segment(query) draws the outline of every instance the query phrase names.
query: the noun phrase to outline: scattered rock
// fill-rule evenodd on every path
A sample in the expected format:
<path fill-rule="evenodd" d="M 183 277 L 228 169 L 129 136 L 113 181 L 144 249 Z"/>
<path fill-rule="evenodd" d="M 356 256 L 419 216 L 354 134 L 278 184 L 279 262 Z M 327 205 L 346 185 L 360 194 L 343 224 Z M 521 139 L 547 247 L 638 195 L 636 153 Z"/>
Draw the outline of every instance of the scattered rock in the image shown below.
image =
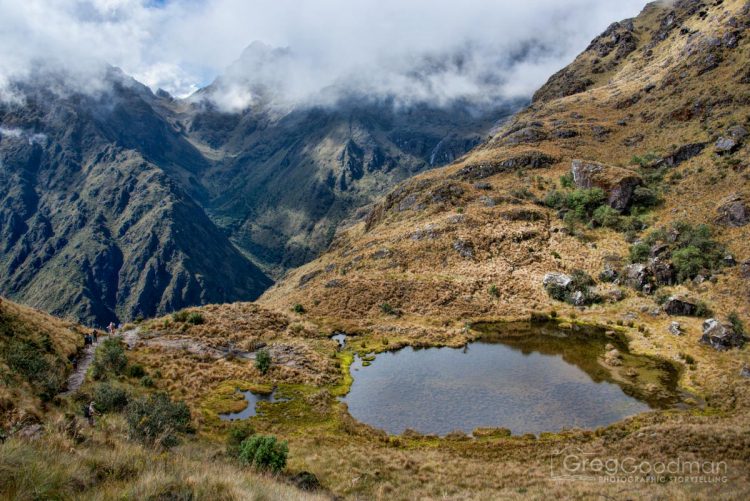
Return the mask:
<path fill-rule="evenodd" d="M 326 288 L 338 288 L 343 287 L 344 283 L 342 280 L 338 279 L 334 279 L 329 281 L 323 286 Z"/>
<path fill-rule="evenodd" d="M 322 271 L 320 270 L 316 270 L 309 273 L 302 275 L 299 280 L 299 284 L 297 284 L 301 287 L 303 286 L 322 273 Z"/>
<path fill-rule="evenodd" d="M 589 189 L 597 187 L 605 191 L 607 195 L 609 205 L 613 208 L 621 211 L 627 209 L 630 205 L 635 188 L 643 183 L 642 178 L 633 171 L 617 167 L 608 166 L 600 163 L 575 159 L 572 163 L 572 172 L 575 184 L 578 188 Z"/>
<path fill-rule="evenodd" d="M 727 131 L 730 137 L 735 140 L 739 142 L 743 141 L 749 134 L 746 128 L 741 125 L 736 125 L 731 127 Z"/>
<path fill-rule="evenodd" d="M 499 213 L 500 218 L 510 221 L 525 221 L 532 222 L 546 219 L 546 214 L 536 209 L 522 208 L 513 208 Z"/>
<path fill-rule="evenodd" d="M 483 190 L 487 191 L 492 189 L 492 185 L 490 183 L 484 182 L 478 182 L 473 185 L 474 188 L 479 190 Z"/>
<path fill-rule="evenodd" d="M 474 259 L 474 246 L 472 242 L 460 239 L 454 242 L 453 247 L 459 254 L 461 256 L 467 259 Z"/>
<path fill-rule="evenodd" d="M 743 336 L 735 331 L 731 324 L 725 324 L 720 322 L 714 318 L 706 320 L 703 324 L 703 334 L 700 340 L 701 343 L 708 345 L 719 351 L 725 351 L 734 348 L 738 348 L 744 346 L 745 340 Z"/>
<path fill-rule="evenodd" d="M 572 278 L 565 274 L 552 272 L 545 274 L 543 281 L 544 288 L 552 286 L 557 287 L 564 289 L 567 289 L 572 282 Z"/>
<path fill-rule="evenodd" d="M 371 255 L 372 259 L 376 259 L 376 260 L 388 258 L 389 257 L 393 254 L 391 250 L 386 248 L 383 248 L 378 250 Z"/>
<path fill-rule="evenodd" d="M 625 285 L 637 290 L 643 290 L 645 286 L 649 284 L 650 280 L 650 273 L 648 269 L 644 264 L 638 263 L 630 264 L 624 269 L 623 276 L 623 281 Z"/>
<path fill-rule="evenodd" d="M 740 271 L 742 277 L 745 278 L 750 278 L 750 260 L 749 260 L 742 263 Z"/>
<path fill-rule="evenodd" d="M 746 365 L 744 365 L 741 370 L 740 372 L 740 376 L 746 378 L 750 378 L 750 366 Z"/>
<path fill-rule="evenodd" d="M 730 153 L 734 151 L 738 148 L 739 144 L 737 141 L 732 138 L 728 137 L 720 137 L 715 144 L 715 152 L 719 154 Z"/>
<path fill-rule="evenodd" d="M 658 285 L 671 285 L 676 282 L 677 274 L 673 264 L 660 258 L 657 257 L 649 260 L 648 269 L 649 273 Z"/>
<path fill-rule="evenodd" d="M 669 326 L 668 331 L 672 334 L 678 336 L 682 335 L 682 328 L 680 323 L 675 321 L 672 321 Z"/>
<path fill-rule="evenodd" d="M 717 224 L 732 227 L 741 227 L 747 225 L 750 221 L 750 202 L 749 204 L 743 195 L 736 193 L 722 201 L 721 205 L 717 209 L 718 215 L 716 219 Z"/>
<path fill-rule="evenodd" d="M 549 136 L 540 128 L 536 126 L 532 126 L 530 127 L 526 127 L 511 133 L 503 137 L 502 143 L 508 145 L 514 145 L 530 143 L 537 143 L 544 140 Z"/>
<path fill-rule="evenodd" d="M 604 358 L 605 363 L 610 366 L 615 367 L 622 365 L 622 356 L 620 352 L 615 347 L 605 353 Z"/>
<path fill-rule="evenodd" d="M 669 155 L 663 159 L 663 162 L 670 167 L 675 167 L 688 160 L 700 154 L 705 148 L 707 144 L 705 143 L 692 143 L 681 146 Z"/>

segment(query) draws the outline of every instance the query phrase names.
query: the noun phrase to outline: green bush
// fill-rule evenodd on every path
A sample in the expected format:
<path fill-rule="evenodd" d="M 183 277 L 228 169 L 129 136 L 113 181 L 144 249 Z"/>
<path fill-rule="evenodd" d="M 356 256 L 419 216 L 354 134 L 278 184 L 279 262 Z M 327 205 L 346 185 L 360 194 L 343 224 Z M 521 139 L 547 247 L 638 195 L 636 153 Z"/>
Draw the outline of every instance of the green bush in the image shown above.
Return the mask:
<path fill-rule="evenodd" d="M 129 434 L 131 438 L 148 445 L 159 445 L 163 447 L 171 447 L 179 443 L 178 434 L 192 431 L 190 424 L 190 412 L 185 402 L 173 402 L 165 393 L 159 393 L 146 397 L 140 398 L 130 402 L 126 409 L 126 418 L 129 428 Z"/>
<path fill-rule="evenodd" d="M 180 310 L 182 311 L 174 312 L 172 315 L 172 319 L 176 322 L 186 322 L 189 314 L 189 312 L 185 310 Z"/>
<path fill-rule="evenodd" d="M 294 313 L 301 314 L 305 313 L 306 311 L 303 305 L 298 303 L 293 306 L 292 310 Z"/>
<path fill-rule="evenodd" d="M 142 366 L 138 364 L 133 364 L 127 368 L 126 372 L 129 377 L 136 378 L 140 378 L 146 375 L 146 373 Z"/>
<path fill-rule="evenodd" d="M 650 254 L 650 247 L 647 243 L 643 242 L 639 242 L 631 246 L 629 250 L 629 258 L 632 263 L 639 263 L 643 262 L 647 260 Z"/>
<path fill-rule="evenodd" d="M 190 312 L 187 317 L 186 322 L 193 325 L 200 325 L 205 323 L 205 320 L 203 316 L 200 312 Z"/>
<path fill-rule="evenodd" d="M 255 366 L 264 376 L 268 371 L 272 363 L 272 359 L 270 353 L 267 349 L 262 349 L 257 352 L 255 362 Z"/>
<path fill-rule="evenodd" d="M 489 287 L 488 292 L 490 296 L 497 298 L 499 297 L 499 292 L 497 286 L 493 284 Z"/>
<path fill-rule="evenodd" d="M 737 313 L 738 312 L 733 312 L 728 315 L 728 319 L 733 328 L 736 333 L 742 336 L 745 336 L 745 328 L 744 324 Z"/>
<path fill-rule="evenodd" d="M 97 385 L 95 389 L 93 398 L 94 406 L 97 411 L 102 413 L 109 412 L 115 412 L 120 411 L 127 406 L 129 398 L 127 392 L 121 387 L 105 382 Z"/>
<path fill-rule="evenodd" d="M 661 201 L 656 192 L 651 188 L 644 186 L 637 186 L 634 190 L 632 200 L 633 207 L 638 207 L 649 208 L 657 206 Z"/>
<path fill-rule="evenodd" d="M 251 425 L 246 421 L 239 421 L 239 422 L 232 424 L 229 430 L 226 440 L 226 453 L 231 457 L 239 458 L 242 443 L 254 434 L 254 431 Z"/>
<path fill-rule="evenodd" d="M 150 388 L 154 388 L 155 384 L 153 380 L 150 376 L 146 375 L 141 378 L 140 383 L 143 387 Z"/>
<path fill-rule="evenodd" d="M 567 188 L 570 189 L 574 188 L 574 178 L 572 174 L 573 173 L 566 173 L 560 177 L 560 184 L 563 188 Z"/>
<path fill-rule="evenodd" d="M 106 338 L 96 350 L 94 361 L 92 364 L 92 374 L 95 379 L 103 379 L 108 374 L 122 374 L 125 370 L 127 366 L 127 359 L 122 342 L 116 338 Z"/>
<path fill-rule="evenodd" d="M 387 303 L 382 303 L 380 306 L 381 311 L 385 314 L 390 315 L 395 315 L 398 313 L 397 312 L 390 304 L 386 302 Z"/>
<path fill-rule="evenodd" d="M 672 253 L 672 262 L 677 273 L 678 279 L 681 282 L 697 276 L 706 266 L 707 262 L 701 250 L 692 245 L 685 248 L 679 249 Z"/>
<path fill-rule="evenodd" d="M 619 212 L 607 205 L 601 205 L 593 211 L 592 219 L 596 225 L 612 229 L 616 229 L 620 226 L 621 216 Z"/>
<path fill-rule="evenodd" d="M 286 441 L 278 442 L 275 436 L 254 435 L 244 440 L 240 446 L 239 459 L 243 464 L 250 465 L 262 470 L 270 470 L 277 473 L 283 470 L 286 465 L 288 453 L 288 446 Z"/>

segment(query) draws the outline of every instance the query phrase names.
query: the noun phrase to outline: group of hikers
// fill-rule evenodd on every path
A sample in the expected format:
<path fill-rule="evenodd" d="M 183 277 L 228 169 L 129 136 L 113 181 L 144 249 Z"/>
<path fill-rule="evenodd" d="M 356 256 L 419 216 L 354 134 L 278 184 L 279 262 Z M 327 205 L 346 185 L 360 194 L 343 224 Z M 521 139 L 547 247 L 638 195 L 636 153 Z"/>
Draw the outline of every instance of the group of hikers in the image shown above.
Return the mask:
<path fill-rule="evenodd" d="M 92 345 L 98 343 L 98 333 L 96 329 L 92 329 L 92 331 L 88 334 L 84 334 L 84 345 Z M 110 322 L 106 329 L 109 335 L 113 337 L 122 326 L 115 326 L 114 322 Z"/>
<path fill-rule="evenodd" d="M 93 427 L 95 423 L 95 417 L 98 413 L 96 409 L 93 400 L 89 404 L 83 407 L 83 413 L 88 422 Z M 88 334 L 84 334 L 84 341 L 85 345 L 92 345 L 98 343 L 98 333 L 96 329 L 94 329 Z M 113 336 L 117 334 L 118 330 L 122 328 L 122 325 L 116 326 L 114 322 L 110 322 L 106 329 L 109 336 Z"/>

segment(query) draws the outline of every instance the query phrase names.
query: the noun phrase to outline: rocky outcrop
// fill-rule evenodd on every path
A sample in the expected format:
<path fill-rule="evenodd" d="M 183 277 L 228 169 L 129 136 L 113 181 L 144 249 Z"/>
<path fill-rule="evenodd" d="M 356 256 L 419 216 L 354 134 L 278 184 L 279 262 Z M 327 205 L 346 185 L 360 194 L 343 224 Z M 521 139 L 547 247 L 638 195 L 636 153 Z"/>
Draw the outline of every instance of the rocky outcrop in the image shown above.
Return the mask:
<path fill-rule="evenodd" d="M 672 296 L 663 304 L 663 311 L 669 315 L 678 316 L 694 316 L 698 309 L 696 304 L 685 299 L 674 296 Z"/>
<path fill-rule="evenodd" d="M 631 204 L 635 188 L 643 184 L 642 178 L 633 171 L 596 162 L 576 159 L 572 163 L 571 169 L 575 185 L 579 188 L 587 189 L 596 188 L 602 189 L 607 196 L 609 205 L 616 210 L 625 211 Z"/>
<path fill-rule="evenodd" d="M 745 343 L 745 337 L 740 333 L 736 332 L 732 325 L 727 323 L 722 323 L 714 318 L 706 320 L 703 324 L 703 334 L 700 340 L 701 343 L 708 345 L 719 351 L 725 351 L 730 349 L 742 347 Z"/>
<path fill-rule="evenodd" d="M 733 227 L 741 227 L 750 223 L 750 204 L 745 196 L 736 193 L 723 200 L 717 210 L 718 215 L 716 219 L 716 223 L 726 226 Z"/>
<path fill-rule="evenodd" d="M 554 164 L 557 160 L 551 156 L 541 152 L 532 151 L 498 161 L 490 161 L 474 164 L 467 165 L 460 169 L 453 177 L 466 181 L 472 181 L 487 178 L 503 172 L 513 171 L 522 168 L 530 168 L 534 169 L 547 167 Z"/>
<path fill-rule="evenodd" d="M 645 288 L 651 283 L 651 275 L 647 266 L 641 263 L 635 263 L 625 267 L 623 271 L 621 281 L 622 279 L 623 284 L 636 290 L 642 291 Z"/>
<path fill-rule="evenodd" d="M 572 278 L 568 275 L 561 273 L 554 272 L 546 273 L 543 279 L 543 285 L 545 288 L 552 287 L 558 287 L 562 289 L 567 289 L 572 282 Z"/>

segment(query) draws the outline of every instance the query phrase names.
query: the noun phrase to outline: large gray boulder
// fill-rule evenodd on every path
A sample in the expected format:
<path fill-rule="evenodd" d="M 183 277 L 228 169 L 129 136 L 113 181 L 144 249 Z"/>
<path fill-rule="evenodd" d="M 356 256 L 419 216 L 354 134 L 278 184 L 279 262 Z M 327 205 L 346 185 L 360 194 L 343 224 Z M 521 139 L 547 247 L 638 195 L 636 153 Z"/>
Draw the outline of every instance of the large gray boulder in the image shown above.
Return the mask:
<path fill-rule="evenodd" d="M 625 267 L 622 276 L 622 280 L 625 285 L 640 291 L 650 284 L 651 280 L 651 274 L 649 268 L 645 265 L 641 263 L 635 263 Z"/>
<path fill-rule="evenodd" d="M 734 348 L 738 348 L 743 346 L 745 342 L 744 337 L 739 333 L 735 331 L 732 325 L 723 323 L 714 318 L 706 320 L 703 324 L 703 334 L 700 340 L 701 343 L 708 345 L 719 351 L 725 351 Z"/>
<path fill-rule="evenodd" d="M 596 162 L 576 159 L 572 161 L 571 169 L 575 185 L 579 188 L 585 189 L 600 188 L 607 194 L 608 204 L 613 208 L 619 211 L 624 211 L 630 206 L 635 188 L 643 184 L 642 178 L 632 170 L 611 166 Z"/>

